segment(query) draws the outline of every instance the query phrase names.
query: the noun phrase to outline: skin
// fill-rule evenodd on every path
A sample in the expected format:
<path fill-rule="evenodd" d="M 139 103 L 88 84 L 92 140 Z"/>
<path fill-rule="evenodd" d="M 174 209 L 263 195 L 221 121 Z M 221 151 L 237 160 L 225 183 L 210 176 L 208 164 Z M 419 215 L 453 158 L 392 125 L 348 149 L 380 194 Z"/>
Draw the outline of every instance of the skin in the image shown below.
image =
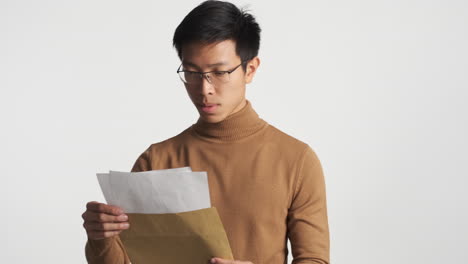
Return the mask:
<path fill-rule="evenodd" d="M 246 85 L 252 81 L 260 62 L 259 58 L 255 57 L 247 63 L 246 72 L 241 66 L 231 73 L 229 82 L 218 86 L 211 84 L 204 78 L 202 82 L 198 85 L 190 85 L 184 84 L 190 98 L 199 113 L 201 119 L 207 122 L 212 123 L 220 122 L 230 115 L 239 111 L 245 106 L 246 102 L 245 94 L 246 92 Z M 188 44 L 182 47 L 182 64 L 184 70 L 193 71 L 204 72 L 216 70 L 222 71 L 231 70 L 241 63 L 241 58 L 237 55 L 235 49 L 236 45 L 234 40 L 227 40 L 215 43 L 207 44 L 197 42 Z M 218 106 L 214 113 L 207 113 L 202 110 L 201 103 L 217 104 Z M 210 66 L 210 65 L 224 62 L 226 64 L 218 66 Z"/>
<path fill-rule="evenodd" d="M 99 203 L 95 201 L 87 202 L 86 211 L 81 215 L 84 221 L 83 226 L 88 234 L 88 239 L 97 240 L 106 238 L 111 237 L 117 235 L 122 231 L 129 228 L 128 216 L 124 214 L 123 210 L 117 206 L 113 206 L 102 203 Z"/>
<path fill-rule="evenodd" d="M 210 262 L 210 263 L 217 264 L 253 264 L 252 262 L 248 261 L 230 260 L 223 259 L 219 258 L 212 258 Z"/>
<path fill-rule="evenodd" d="M 200 117 L 207 122 L 212 123 L 221 122 L 229 116 L 241 110 L 246 104 L 246 84 L 252 82 L 253 78 L 260 63 L 260 59 L 256 57 L 248 62 L 245 72 L 241 66 L 231 73 L 229 82 L 218 86 L 211 84 L 204 78 L 200 85 L 190 85 L 184 84 L 190 98 L 199 113 Z M 234 41 L 229 40 L 219 42 L 206 44 L 197 42 L 184 45 L 182 49 L 182 63 L 184 70 L 203 72 L 216 70 L 221 71 L 231 70 L 241 63 L 241 59 L 236 53 L 235 49 L 236 45 Z M 87 203 L 86 210 L 82 215 L 84 221 L 83 226 L 87 233 L 88 239 L 97 240 L 115 236 L 119 234 L 124 230 L 129 228 L 128 217 L 121 208 L 93 201 Z M 211 263 L 224 264 L 254 264 L 249 261 L 229 260 L 215 257 L 210 260 Z M 207 113 L 202 110 L 202 103 L 213 104 L 217 104 L 216 110 L 212 113 Z M 216 64 L 223 63 L 215 66 L 212 64 Z"/>

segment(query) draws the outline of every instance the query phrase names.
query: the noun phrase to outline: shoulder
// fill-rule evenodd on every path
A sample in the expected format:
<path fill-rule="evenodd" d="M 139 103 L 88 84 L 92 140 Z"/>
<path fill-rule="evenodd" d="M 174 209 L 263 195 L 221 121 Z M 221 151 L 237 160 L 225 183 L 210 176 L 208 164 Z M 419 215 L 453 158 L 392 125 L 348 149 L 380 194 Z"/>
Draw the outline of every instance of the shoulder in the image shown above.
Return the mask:
<path fill-rule="evenodd" d="M 274 126 L 269 123 L 269 127 L 266 132 L 265 136 L 268 140 L 270 142 L 278 147 L 282 151 L 290 152 L 296 155 L 304 155 L 308 150 L 312 150 L 309 144 L 289 134 L 288 134 Z"/>
<path fill-rule="evenodd" d="M 191 127 L 189 127 L 184 130 L 178 134 L 174 136 L 158 142 L 151 143 L 138 157 L 133 168 L 135 169 L 136 163 L 141 163 L 141 167 L 147 167 L 150 165 L 144 166 L 143 164 L 152 164 L 156 157 L 161 157 L 161 153 L 166 153 L 175 152 L 179 149 L 187 144 L 187 140 L 191 140 L 190 139 L 189 135 Z"/>
<path fill-rule="evenodd" d="M 263 144 L 262 148 L 264 148 L 266 152 L 271 153 L 277 158 L 279 162 L 285 162 L 292 165 L 293 167 L 298 168 L 304 166 L 304 163 L 310 164 L 311 163 L 315 164 L 319 163 L 318 157 L 315 151 L 310 144 L 303 141 L 285 132 L 270 124 L 264 133 L 262 140 Z"/>

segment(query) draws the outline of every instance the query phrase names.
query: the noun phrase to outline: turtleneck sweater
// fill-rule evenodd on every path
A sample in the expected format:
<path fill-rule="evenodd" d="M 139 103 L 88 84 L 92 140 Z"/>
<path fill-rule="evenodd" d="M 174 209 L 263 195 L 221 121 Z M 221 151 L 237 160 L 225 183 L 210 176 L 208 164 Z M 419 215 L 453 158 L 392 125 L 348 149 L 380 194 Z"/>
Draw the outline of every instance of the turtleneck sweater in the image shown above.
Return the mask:
<path fill-rule="evenodd" d="M 317 155 L 309 145 L 279 130 L 259 117 L 253 108 L 251 102 L 247 99 L 245 107 L 217 123 L 209 123 L 200 118 L 197 122 L 174 137 L 150 145 L 137 159 L 132 168 L 131 172 L 165 169 L 190 166 L 193 171 L 207 171 L 211 205 L 216 208 L 226 231 L 233 255 L 235 260 L 250 261 L 256 264 L 286 264 L 288 254 L 287 241 L 289 237 L 294 264 L 318 263 L 329 264 L 329 236 L 325 184 L 322 167 Z M 119 235 L 99 240 L 88 240 L 85 249 L 86 257 L 89 263 L 102 263 L 107 264 L 130 263 Z"/>

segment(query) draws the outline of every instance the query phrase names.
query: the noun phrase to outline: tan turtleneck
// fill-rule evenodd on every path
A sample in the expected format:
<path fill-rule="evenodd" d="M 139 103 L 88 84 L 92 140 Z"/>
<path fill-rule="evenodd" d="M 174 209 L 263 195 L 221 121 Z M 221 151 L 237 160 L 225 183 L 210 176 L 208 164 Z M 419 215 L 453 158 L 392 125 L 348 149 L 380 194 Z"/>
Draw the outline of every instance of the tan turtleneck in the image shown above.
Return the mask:
<path fill-rule="evenodd" d="M 227 234 L 235 260 L 251 261 L 255 264 L 284 264 L 288 253 L 287 246 L 287 237 L 290 241 L 294 264 L 304 263 L 329 263 L 329 235 L 324 177 L 320 161 L 310 146 L 284 133 L 261 119 L 253 109 L 251 104 L 248 100 L 246 105 L 240 110 L 218 123 L 207 123 L 200 119 L 193 125 L 174 137 L 151 145 L 140 155 L 133 166 L 132 171 L 145 171 L 190 166 L 193 171 L 207 171 L 212 206 L 216 207 Z M 86 257 L 89 263 L 130 263 L 119 237 L 115 236 L 101 240 L 88 240 L 86 247 Z"/>

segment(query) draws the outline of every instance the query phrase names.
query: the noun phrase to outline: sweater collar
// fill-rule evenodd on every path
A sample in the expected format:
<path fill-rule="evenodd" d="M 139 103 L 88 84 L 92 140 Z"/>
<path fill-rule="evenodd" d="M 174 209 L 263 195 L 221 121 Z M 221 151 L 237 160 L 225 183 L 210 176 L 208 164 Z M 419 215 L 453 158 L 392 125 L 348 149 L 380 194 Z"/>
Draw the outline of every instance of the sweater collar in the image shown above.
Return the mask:
<path fill-rule="evenodd" d="M 267 125 L 267 122 L 260 118 L 253 108 L 251 102 L 246 99 L 246 105 L 242 109 L 235 113 L 230 115 L 220 122 L 216 123 L 210 123 L 205 121 L 200 118 L 198 119 L 197 123 L 193 124 L 192 127 L 195 133 L 202 137 L 213 139 L 217 141 L 235 141 L 249 136 L 260 130 Z"/>

